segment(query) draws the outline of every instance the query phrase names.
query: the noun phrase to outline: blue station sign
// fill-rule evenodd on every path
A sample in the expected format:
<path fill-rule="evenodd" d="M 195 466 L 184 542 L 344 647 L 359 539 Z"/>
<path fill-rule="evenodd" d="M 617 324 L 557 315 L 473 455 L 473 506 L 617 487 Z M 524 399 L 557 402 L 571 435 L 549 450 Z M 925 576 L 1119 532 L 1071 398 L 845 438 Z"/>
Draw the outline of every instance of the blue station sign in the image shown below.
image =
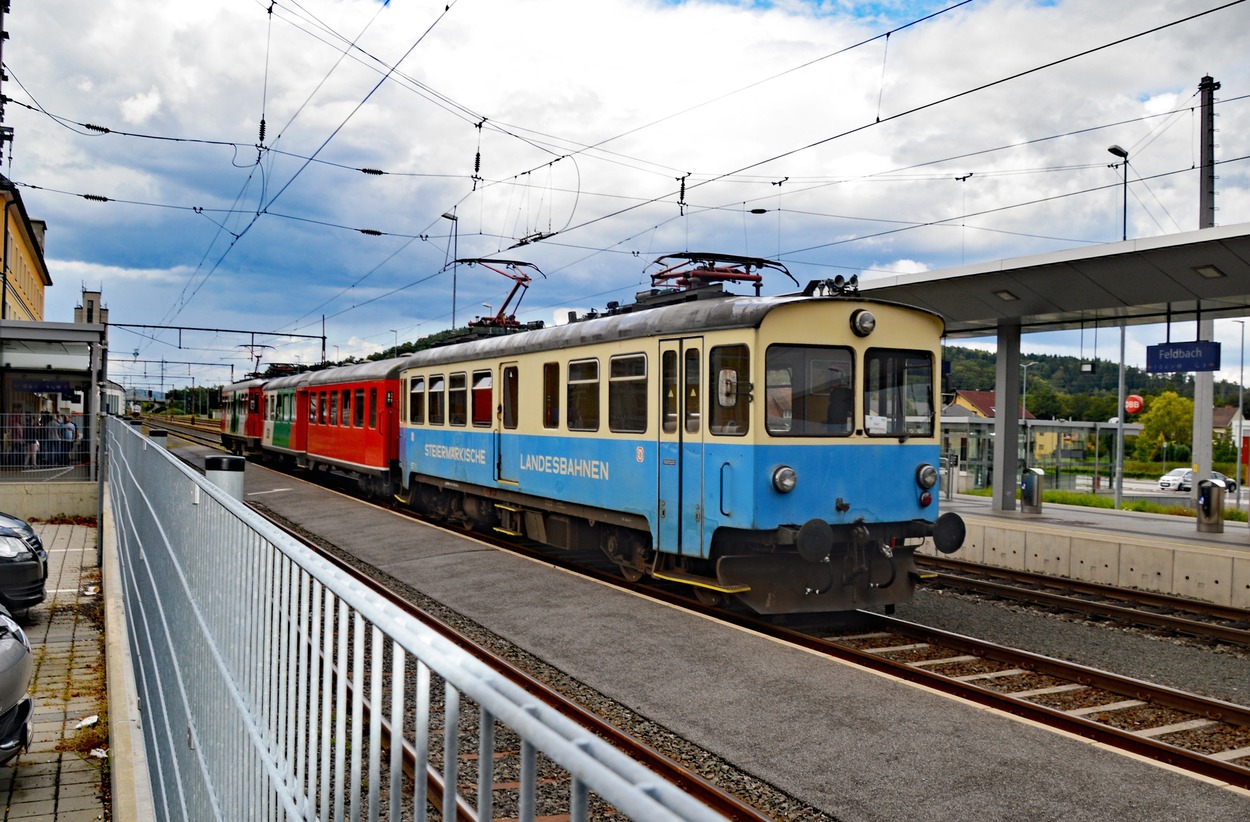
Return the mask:
<path fill-rule="evenodd" d="M 1220 343 L 1209 341 L 1197 341 L 1184 343 L 1167 343 L 1147 347 L 1147 360 L 1146 371 L 1150 373 L 1207 372 L 1219 370 L 1221 350 Z"/>

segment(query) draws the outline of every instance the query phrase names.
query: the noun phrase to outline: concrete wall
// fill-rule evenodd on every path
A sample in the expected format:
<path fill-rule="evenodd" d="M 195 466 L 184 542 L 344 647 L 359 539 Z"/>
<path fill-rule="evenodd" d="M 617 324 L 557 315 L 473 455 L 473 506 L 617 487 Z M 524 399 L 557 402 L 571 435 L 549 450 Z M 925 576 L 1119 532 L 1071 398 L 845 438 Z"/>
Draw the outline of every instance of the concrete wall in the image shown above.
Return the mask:
<path fill-rule="evenodd" d="M 1196 599 L 1226 606 L 1250 609 L 1250 553 L 1169 543 L 1039 527 L 1025 518 L 1017 522 L 965 518 L 968 533 L 963 547 L 952 558 L 994 566 Z M 937 556 L 930 539 L 917 552 Z"/>
<path fill-rule="evenodd" d="M 61 515 L 70 516 L 95 517 L 98 512 L 99 485 L 95 482 L 77 482 L 0 483 L 0 511 L 25 519 L 47 520 Z"/>

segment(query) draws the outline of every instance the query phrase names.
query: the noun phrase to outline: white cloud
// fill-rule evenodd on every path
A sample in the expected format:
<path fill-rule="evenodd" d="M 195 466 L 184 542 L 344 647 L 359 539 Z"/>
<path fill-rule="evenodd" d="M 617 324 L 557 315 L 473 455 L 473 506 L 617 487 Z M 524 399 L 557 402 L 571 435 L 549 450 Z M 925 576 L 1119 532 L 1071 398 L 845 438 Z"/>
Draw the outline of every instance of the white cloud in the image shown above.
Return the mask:
<path fill-rule="evenodd" d="M 142 124 L 148 121 L 159 110 L 161 103 L 161 95 L 157 87 L 153 86 L 147 92 L 133 96 L 121 102 L 120 111 L 125 122 L 131 124 Z"/>
<path fill-rule="evenodd" d="M 841 3 L 657 3 L 651 0 L 476 0 L 444 6 L 353 0 L 277 4 L 271 21 L 267 2 L 171 3 L 158 0 L 64 0 L 23 5 L 6 16 L 7 94 L 74 122 L 154 135 L 238 143 L 228 146 L 85 133 L 15 104 L 6 109 L 16 133 L 11 170 L 34 217 L 46 219 L 55 285 L 48 304 L 74 304 L 79 281 L 103 285 L 115 320 L 321 333 L 343 354 L 392 346 L 391 327 L 432 333 L 451 321 L 452 273 L 441 270 L 448 256 L 500 255 L 533 262 L 549 275 L 533 283 L 523 305 L 527 316 L 547 318 L 561 306 L 628 300 L 646 281 L 645 265 L 662 253 L 689 249 L 781 257 L 800 282 L 836 274 L 925 271 L 1120 239 L 1120 186 L 1105 147 L 1116 142 L 1132 152 L 1128 233 L 1140 238 L 1197 227 L 1195 89 L 1202 73 L 1222 82 L 1219 159 L 1250 155 L 1250 71 L 1240 33 L 1250 27 L 1250 9 L 1240 6 L 1068 60 L 1077 54 L 1209 8 L 1198 0 L 985 0 L 861 47 L 840 51 L 904 21 L 867 21 Z M 1219 184 L 1220 224 L 1250 221 L 1250 164 L 1223 164 Z M 510 284 L 482 271 L 460 269 L 456 285 L 459 322 L 481 303 L 499 306 Z M 460 219 L 455 238 L 440 215 L 454 206 Z M 374 93 L 384 67 L 413 51 Z M 262 115 L 267 146 L 289 154 L 257 152 Z M 87 193 L 127 202 L 84 202 Z"/>

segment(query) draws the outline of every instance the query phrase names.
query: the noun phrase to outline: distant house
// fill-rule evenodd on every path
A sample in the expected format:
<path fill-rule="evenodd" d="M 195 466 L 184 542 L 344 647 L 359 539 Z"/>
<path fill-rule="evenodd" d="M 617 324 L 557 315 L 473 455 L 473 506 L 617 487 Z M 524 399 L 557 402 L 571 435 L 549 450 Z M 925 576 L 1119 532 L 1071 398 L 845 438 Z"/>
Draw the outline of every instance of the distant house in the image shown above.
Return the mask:
<path fill-rule="evenodd" d="M 943 414 L 947 416 L 977 417 L 985 419 L 993 419 L 996 415 L 996 391 L 980 391 L 956 390 L 953 401 L 943 409 Z M 1021 419 L 1021 405 L 1017 402 L 1013 403 L 1015 419 Z M 1031 412 L 1027 412 L 1025 418 L 1031 420 L 1037 419 Z"/>
<path fill-rule="evenodd" d="M 1214 435 L 1236 443 L 1239 436 L 1246 436 L 1250 431 L 1246 426 L 1245 420 L 1237 406 L 1227 405 L 1213 409 L 1212 431 Z"/>

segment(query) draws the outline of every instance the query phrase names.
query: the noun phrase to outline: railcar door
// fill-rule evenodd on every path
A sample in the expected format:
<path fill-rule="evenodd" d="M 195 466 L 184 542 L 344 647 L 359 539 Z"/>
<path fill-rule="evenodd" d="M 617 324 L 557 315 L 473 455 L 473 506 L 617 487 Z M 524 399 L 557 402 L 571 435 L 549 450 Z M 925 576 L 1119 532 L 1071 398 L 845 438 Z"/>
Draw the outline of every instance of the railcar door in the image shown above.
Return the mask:
<path fill-rule="evenodd" d="M 704 421 L 701 416 L 703 359 L 702 337 L 660 341 L 661 374 L 659 447 L 658 516 L 659 551 L 697 556 L 701 553 L 704 521 L 703 456 Z"/>
<path fill-rule="evenodd" d="M 520 451 L 518 428 L 518 410 L 519 371 L 517 363 L 506 363 L 499 366 L 500 403 L 495 422 L 497 445 L 496 477 L 499 481 L 516 483 L 519 479 Z"/>

